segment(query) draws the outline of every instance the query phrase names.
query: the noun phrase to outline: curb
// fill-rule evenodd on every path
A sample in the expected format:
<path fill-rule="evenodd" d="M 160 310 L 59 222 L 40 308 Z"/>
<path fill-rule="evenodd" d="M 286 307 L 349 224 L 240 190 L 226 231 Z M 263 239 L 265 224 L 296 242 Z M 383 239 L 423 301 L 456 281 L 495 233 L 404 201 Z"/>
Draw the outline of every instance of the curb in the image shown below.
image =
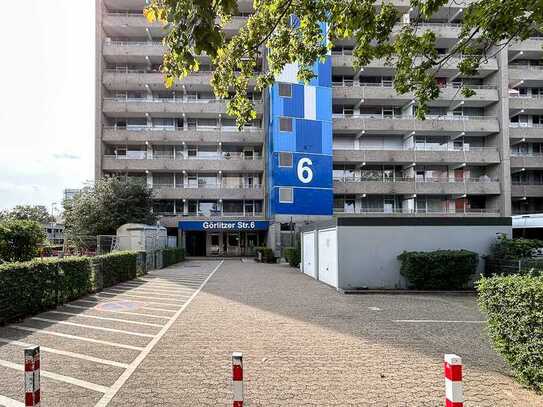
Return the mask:
<path fill-rule="evenodd" d="M 415 294 L 434 294 L 457 295 L 470 295 L 468 296 L 476 295 L 476 290 L 421 290 L 399 289 L 337 289 L 339 293 L 347 295 L 366 294 L 380 294 L 399 295 L 406 294 L 410 295 Z"/>

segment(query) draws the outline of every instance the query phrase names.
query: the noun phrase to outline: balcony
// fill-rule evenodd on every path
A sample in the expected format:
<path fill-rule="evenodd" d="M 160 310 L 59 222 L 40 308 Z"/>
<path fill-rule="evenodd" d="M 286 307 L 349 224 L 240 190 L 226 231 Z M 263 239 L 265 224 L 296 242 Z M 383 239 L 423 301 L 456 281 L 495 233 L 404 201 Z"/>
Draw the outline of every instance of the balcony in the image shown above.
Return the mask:
<path fill-rule="evenodd" d="M 543 114 L 543 95 L 532 95 L 528 96 L 520 95 L 510 95 L 509 100 L 510 109 L 515 110 L 530 110 L 526 113 Z"/>
<path fill-rule="evenodd" d="M 127 159 L 120 156 L 105 155 L 103 158 L 102 167 L 104 171 L 137 171 L 141 172 L 148 171 L 168 172 L 166 171 L 215 172 L 219 171 L 240 173 L 251 172 L 262 172 L 264 169 L 264 162 L 260 157 L 251 159 L 244 159 L 241 154 L 237 155 L 230 153 L 229 158 L 224 155 L 213 158 L 209 157 L 205 159 L 201 157 L 183 159 L 175 158 L 170 155 L 164 156 L 156 155 L 152 157 L 144 153 L 141 159 Z"/>
<path fill-rule="evenodd" d="M 264 199 L 264 191 L 260 185 L 246 186 L 241 185 L 236 187 L 222 184 L 207 185 L 194 188 L 188 187 L 176 187 L 172 184 L 162 185 L 153 184 L 154 197 L 158 199 L 225 199 L 229 200 L 233 199 L 258 200 Z"/>
<path fill-rule="evenodd" d="M 409 93 L 401 95 L 397 93 L 391 85 L 387 86 L 381 83 L 360 83 L 356 81 L 350 83 L 333 83 L 333 99 L 340 99 L 345 102 L 355 104 L 361 100 L 377 105 L 398 105 L 398 103 L 408 103 L 415 98 L 415 94 Z M 498 101 L 498 93 L 495 86 L 479 85 L 468 85 L 467 87 L 474 90 L 476 94 L 469 98 L 462 97 L 459 87 L 450 86 L 442 87 L 440 95 L 438 99 L 430 102 L 430 106 L 449 106 L 452 100 L 459 101 L 464 101 L 464 106 L 469 107 L 484 107 Z"/>
<path fill-rule="evenodd" d="M 431 134 L 439 132 L 443 135 L 451 135 L 458 134 L 462 132 L 476 133 L 482 135 L 486 135 L 499 132 L 500 128 L 497 118 L 492 116 L 432 116 L 428 115 L 425 120 L 417 120 L 414 116 L 406 117 L 390 117 L 355 115 L 339 115 L 333 114 L 333 127 L 334 131 L 346 133 L 357 133 L 363 130 L 374 133 L 391 134 L 404 134 L 414 131 Z"/>
<path fill-rule="evenodd" d="M 541 58 L 543 54 L 543 37 L 532 37 L 520 42 L 515 42 L 509 45 L 509 54 L 515 54 L 522 51 L 523 58 L 528 58 L 537 57 Z"/>
<path fill-rule="evenodd" d="M 332 61 L 333 73 L 350 75 L 358 72 L 354 66 L 354 60 L 351 52 L 345 51 L 342 55 L 336 54 L 332 54 Z M 394 71 L 394 61 L 391 66 L 383 59 L 378 59 L 373 61 L 368 65 L 364 67 L 364 74 L 374 76 L 390 76 Z M 450 78 L 455 76 L 459 73 L 458 65 L 462 60 L 462 56 L 453 56 L 447 61 L 439 71 L 437 76 Z M 482 63 L 479 70 L 477 72 L 476 77 L 485 77 L 499 70 L 496 58 L 489 58 L 488 61 Z M 417 58 L 414 63 L 420 63 Z"/>
<path fill-rule="evenodd" d="M 513 182 L 511 189 L 511 193 L 512 197 L 543 197 L 543 184 L 531 183 L 517 183 Z"/>
<path fill-rule="evenodd" d="M 393 209 L 387 208 L 359 208 L 350 212 L 346 212 L 334 207 L 334 215 L 339 216 L 358 216 L 362 215 L 373 216 L 412 216 L 443 217 L 447 217 L 451 216 L 460 217 L 471 216 L 476 217 L 491 216 L 489 217 L 500 216 L 498 209 L 483 209 L 467 208 L 463 210 L 459 209 L 441 210 L 414 210 L 398 208 Z"/>
<path fill-rule="evenodd" d="M 261 146 L 264 141 L 264 133 L 263 129 L 254 127 L 247 127 L 242 131 L 238 131 L 234 128 L 223 128 L 222 130 L 216 127 L 200 126 L 202 127 L 184 129 L 180 128 L 167 127 L 151 127 L 131 128 L 127 129 L 112 127 L 104 127 L 102 135 L 102 140 L 107 143 L 116 144 L 122 143 L 128 145 L 141 145 L 147 142 L 158 145 L 165 144 L 178 144 L 184 142 L 188 144 L 217 144 L 221 142 L 225 144 L 231 144 L 253 146 Z"/>
<path fill-rule="evenodd" d="M 382 179 L 378 180 L 366 178 L 355 177 L 339 178 L 334 179 L 334 194 L 350 194 L 359 195 L 363 194 L 398 195 L 411 195 L 415 194 L 428 195 L 496 195 L 500 194 L 500 186 L 499 181 L 486 177 L 459 180 L 448 178 L 428 178 L 424 179 L 406 178 L 398 178 L 387 180 Z"/>
<path fill-rule="evenodd" d="M 164 98 L 104 98 L 103 105 L 103 112 L 106 114 L 117 115 L 122 114 L 125 118 L 127 113 L 131 114 L 128 116 L 141 117 L 146 113 L 153 114 L 158 114 L 164 117 L 181 117 L 183 113 L 191 114 L 195 117 L 215 117 L 219 114 L 226 114 L 226 100 L 208 99 Z M 262 114 L 264 104 L 260 101 L 255 101 L 255 107 L 258 114 Z"/>
<path fill-rule="evenodd" d="M 509 65 L 509 80 L 511 83 L 518 84 L 520 80 L 524 81 L 522 86 L 531 87 L 539 87 L 543 86 L 543 65 L 537 65 L 515 64 L 513 63 Z"/>
<path fill-rule="evenodd" d="M 539 142 L 543 141 L 543 125 L 539 124 L 525 124 L 521 125 L 518 123 L 510 123 L 509 134 L 511 139 L 526 139 L 526 141 L 532 141 Z"/>
<path fill-rule="evenodd" d="M 188 220 L 228 220 L 242 218 L 249 220 L 251 219 L 258 220 L 264 220 L 266 215 L 262 212 L 253 211 L 255 212 L 230 212 L 216 211 L 218 212 L 213 212 L 209 215 L 194 212 L 180 213 L 172 213 L 166 214 L 162 213 L 160 219 L 160 225 L 167 227 L 173 227 L 177 228 L 179 221 Z"/>
<path fill-rule="evenodd" d="M 543 169 L 543 154 L 539 153 L 540 154 L 523 154 L 511 153 L 510 162 L 510 167 L 516 169 L 520 168 L 531 169 Z"/>
<path fill-rule="evenodd" d="M 144 70 L 132 69 L 110 69 L 103 72 L 103 84 L 108 90 L 124 91 L 136 90 L 147 91 L 147 84 L 151 90 L 165 90 L 164 79 L 164 75 L 160 72 L 149 72 Z M 212 77 L 212 71 L 200 71 L 189 75 L 181 80 L 176 80 L 173 86 L 170 90 L 175 91 L 183 91 L 183 87 L 187 90 L 211 90 L 210 82 Z"/>
<path fill-rule="evenodd" d="M 154 63 L 161 63 L 165 49 L 161 41 L 147 41 L 143 42 L 137 41 L 114 41 L 107 39 L 103 42 L 102 51 L 104 58 L 111 63 L 134 63 L 134 64 L 147 62 L 146 61 Z"/>
<path fill-rule="evenodd" d="M 427 151 L 416 149 L 391 150 L 379 148 L 380 149 L 356 149 L 342 150 L 334 149 L 334 163 L 363 163 L 412 164 L 412 163 L 423 164 L 460 164 L 465 163 L 473 165 L 488 165 L 500 163 L 500 156 L 496 147 L 470 147 L 470 150 L 435 150 Z"/>

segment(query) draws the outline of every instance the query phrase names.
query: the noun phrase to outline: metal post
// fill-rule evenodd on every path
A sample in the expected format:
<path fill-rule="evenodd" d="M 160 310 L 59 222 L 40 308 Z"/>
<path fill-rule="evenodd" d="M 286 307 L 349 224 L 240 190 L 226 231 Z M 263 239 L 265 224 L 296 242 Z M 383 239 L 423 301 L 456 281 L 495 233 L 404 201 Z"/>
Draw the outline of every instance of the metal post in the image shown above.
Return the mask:
<path fill-rule="evenodd" d="M 462 374 L 462 358 L 454 354 L 445 354 L 444 359 L 445 389 L 446 394 L 445 401 L 445 407 L 463 407 L 464 405 Z"/>
<path fill-rule="evenodd" d="M 243 407 L 244 395 L 243 376 L 243 372 L 242 353 L 238 352 L 234 352 L 232 355 L 232 363 L 233 385 L 233 407 Z"/>
<path fill-rule="evenodd" d="M 31 406 L 35 407 L 40 405 L 40 350 L 39 345 L 35 347 L 24 349 L 24 356 L 25 362 L 24 366 L 25 372 L 25 406 Z"/>

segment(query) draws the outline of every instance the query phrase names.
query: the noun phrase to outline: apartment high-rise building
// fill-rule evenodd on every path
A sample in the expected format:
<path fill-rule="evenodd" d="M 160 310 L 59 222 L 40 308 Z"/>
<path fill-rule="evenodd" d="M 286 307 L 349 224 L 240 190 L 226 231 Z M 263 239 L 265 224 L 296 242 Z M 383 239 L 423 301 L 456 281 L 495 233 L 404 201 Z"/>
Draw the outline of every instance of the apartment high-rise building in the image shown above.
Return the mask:
<path fill-rule="evenodd" d="M 413 95 L 397 95 L 392 85 L 394 68 L 378 60 L 359 70 L 353 68 L 353 42 L 345 41 L 334 47 L 327 61 L 315 64 L 316 78 L 309 84 L 299 84 L 295 78 L 296 66 L 287 66 L 275 85 L 262 94 L 255 91 L 250 94 L 257 106 L 257 119 L 239 133 L 233 118 L 226 116 L 226 102 L 215 99 L 210 84 L 213 67 L 209 58 L 202 54 L 200 70 L 166 89 L 159 69 L 164 51 L 161 40 L 166 33 L 159 23 L 149 24 L 142 14 L 146 0 L 97 0 L 97 64 L 96 177 L 113 175 L 139 178 L 155 190 L 155 210 L 170 235 L 177 235 L 190 255 L 252 255 L 257 246 L 268 245 L 276 249 L 290 244 L 295 225 L 332 216 L 502 216 L 543 211 L 543 37 L 535 37 L 491 53 L 474 77 L 462 77 L 456 68 L 463 55 L 454 56 L 435 76 L 443 92 L 431 105 L 426 121 L 415 119 Z M 430 20 L 418 26 L 434 31 L 438 39 L 438 52 L 446 53 L 457 41 L 463 16 L 463 4 L 452 1 Z M 239 12 L 225 28 L 225 36 L 233 36 L 246 21 L 252 9 L 252 1 L 239 1 Z M 391 0 L 404 15 L 401 21 L 407 21 L 416 14 L 405 0 Z M 477 95 L 465 99 L 458 90 L 464 85 L 474 89 Z"/>

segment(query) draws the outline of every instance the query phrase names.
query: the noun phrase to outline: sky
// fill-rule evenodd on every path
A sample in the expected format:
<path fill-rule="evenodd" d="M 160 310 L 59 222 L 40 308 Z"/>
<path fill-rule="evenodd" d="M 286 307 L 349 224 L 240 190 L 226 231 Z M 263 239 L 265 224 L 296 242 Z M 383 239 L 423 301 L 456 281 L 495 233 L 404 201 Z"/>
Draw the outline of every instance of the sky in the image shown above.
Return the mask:
<path fill-rule="evenodd" d="M 0 99 L 0 209 L 8 209 L 18 204 L 41 204 L 50 208 L 54 202 L 60 209 L 63 190 L 67 188 L 80 188 L 84 182 L 93 178 L 94 158 L 94 75 L 95 67 L 94 46 L 94 0 L 20 0 L 9 3 L 10 15 L 3 18 L 0 27 L 0 53 L 2 60 L 0 67 L 0 84 L 2 92 Z"/>

